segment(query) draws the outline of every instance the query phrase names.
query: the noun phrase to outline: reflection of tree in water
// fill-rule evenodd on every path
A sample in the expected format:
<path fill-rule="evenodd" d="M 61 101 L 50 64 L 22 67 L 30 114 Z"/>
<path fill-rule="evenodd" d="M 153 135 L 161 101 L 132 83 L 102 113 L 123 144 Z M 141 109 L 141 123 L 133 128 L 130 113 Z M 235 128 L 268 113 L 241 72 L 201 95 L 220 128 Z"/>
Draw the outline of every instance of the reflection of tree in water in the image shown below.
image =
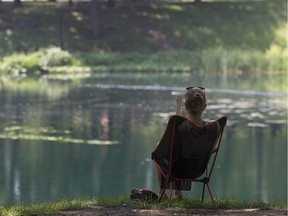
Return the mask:
<path fill-rule="evenodd" d="M 267 201 L 267 197 L 265 197 L 265 191 L 263 191 L 264 187 L 263 186 L 263 181 L 265 181 L 265 179 L 263 173 L 263 129 L 261 128 L 253 127 L 251 130 L 251 135 L 250 135 L 252 139 L 251 145 L 253 146 L 253 149 L 250 149 L 255 153 L 253 154 L 254 160 L 254 164 L 250 166 L 255 172 L 255 180 L 254 184 L 251 184 L 251 186 L 255 184 L 255 187 L 253 187 L 255 191 L 254 193 L 256 194 L 256 199 L 259 200 Z"/>
<path fill-rule="evenodd" d="M 103 134 L 103 139 L 105 140 L 109 140 L 109 134 L 110 130 L 109 123 L 109 110 L 106 106 L 106 108 L 104 108 L 100 121 L 100 125 L 102 126 Z"/>
<path fill-rule="evenodd" d="M 114 194 L 120 195 L 123 188 L 123 182 L 125 186 L 125 184 L 130 181 L 127 178 L 127 173 L 129 169 L 131 156 L 129 152 L 131 148 L 127 148 L 127 146 L 130 134 L 130 109 L 114 109 L 110 106 L 111 107 L 106 107 L 101 117 L 101 123 L 104 133 L 106 128 L 111 128 L 111 137 L 118 137 L 121 141 L 120 146 L 117 145 L 113 146 L 106 146 L 106 156 L 101 163 L 101 171 L 98 173 L 99 177 L 99 181 L 101 186 L 100 191 L 100 195 L 108 195 L 112 190 Z M 107 113 L 109 113 L 109 119 L 107 119 Z"/>

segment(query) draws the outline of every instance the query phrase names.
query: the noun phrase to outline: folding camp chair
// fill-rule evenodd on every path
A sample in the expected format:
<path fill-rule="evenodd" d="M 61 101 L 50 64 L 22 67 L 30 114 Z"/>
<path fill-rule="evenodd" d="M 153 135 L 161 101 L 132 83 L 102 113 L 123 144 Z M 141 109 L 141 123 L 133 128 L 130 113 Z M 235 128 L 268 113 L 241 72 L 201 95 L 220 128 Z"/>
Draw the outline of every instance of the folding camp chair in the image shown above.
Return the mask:
<path fill-rule="evenodd" d="M 212 173 L 218 154 L 224 129 L 227 121 L 227 117 L 222 117 L 212 122 L 207 123 L 203 128 L 204 132 L 195 135 L 191 133 L 192 141 L 197 139 L 197 135 L 200 140 L 197 145 L 201 146 L 201 151 L 205 153 L 204 157 L 198 158 L 188 157 L 183 155 L 187 154 L 187 146 L 184 148 L 181 143 L 185 137 L 180 136 L 188 136 L 180 132 L 183 127 L 183 124 L 189 123 L 188 119 L 182 116 L 177 115 L 173 115 L 169 120 L 165 131 L 161 139 L 156 148 L 152 153 L 152 158 L 157 168 L 162 174 L 161 189 L 163 189 L 159 197 L 159 202 L 162 198 L 166 190 L 170 185 L 170 202 L 171 202 L 173 190 L 191 190 L 191 182 L 198 182 L 203 184 L 202 195 L 201 201 L 203 201 L 206 186 L 212 201 L 214 204 L 214 199 L 209 184 Z M 210 169 L 208 166 L 209 162 L 212 164 Z M 181 172 L 177 171 L 181 169 Z"/>

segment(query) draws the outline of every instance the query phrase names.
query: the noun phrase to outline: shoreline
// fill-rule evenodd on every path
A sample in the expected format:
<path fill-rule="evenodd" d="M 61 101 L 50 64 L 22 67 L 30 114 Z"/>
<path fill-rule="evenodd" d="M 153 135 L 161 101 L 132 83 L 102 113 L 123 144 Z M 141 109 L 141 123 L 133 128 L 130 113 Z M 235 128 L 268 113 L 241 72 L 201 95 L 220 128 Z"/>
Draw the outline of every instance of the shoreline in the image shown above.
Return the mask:
<path fill-rule="evenodd" d="M 86 215 L 129 215 L 158 215 L 179 215 L 183 216 L 194 215 L 272 215 L 287 215 L 287 210 L 283 209 L 261 209 L 257 208 L 245 209 L 196 209 L 198 208 L 192 209 L 176 209 L 178 208 L 156 209 L 137 209 L 125 206 L 92 206 L 92 207 L 80 210 L 65 211 L 61 211 L 54 215 L 59 216 L 64 216 L 69 215 L 73 216 Z"/>
<path fill-rule="evenodd" d="M 123 197 L 97 198 L 83 199 L 85 198 L 70 199 L 72 200 L 65 199 L 53 202 L 30 204 L 18 204 L 6 206 L 0 206 L 0 215 L 12 215 L 16 216 L 35 215 L 56 215 L 54 216 L 86 215 L 166 215 L 228 215 L 287 215 L 287 203 L 266 203 L 262 201 L 246 201 L 222 199 L 216 200 L 215 205 L 209 200 L 205 200 L 202 203 L 200 199 L 192 198 L 184 198 L 183 200 L 170 203 L 168 201 L 158 202 L 151 202 L 133 201 L 127 196 Z"/>

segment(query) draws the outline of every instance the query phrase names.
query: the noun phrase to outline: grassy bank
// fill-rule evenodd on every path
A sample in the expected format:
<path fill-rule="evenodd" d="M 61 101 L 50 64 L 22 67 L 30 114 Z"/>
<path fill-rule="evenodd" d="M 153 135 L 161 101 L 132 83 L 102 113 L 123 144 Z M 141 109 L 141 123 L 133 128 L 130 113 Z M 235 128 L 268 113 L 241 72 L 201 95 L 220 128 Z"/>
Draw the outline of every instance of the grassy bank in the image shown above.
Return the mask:
<path fill-rule="evenodd" d="M 114 53 L 107 53 L 103 52 L 90 54 L 82 53 L 72 53 L 53 46 L 52 48 L 44 49 L 28 54 L 22 53 L 18 53 L 3 58 L 0 67 L 0 73 L 14 76 L 58 73 L 72 74 L 81 73 L 114 72 L 112 71 L 123 72 L 153 72 L 151 73 L 167 72 L 194 73 L 199 75 L 203 75 L 207 73 L 211 75 L 220 75 L 225 76 L 230 75 L 234 76 L 245 75 L 282 74 L 287 71 L 287 65 L 286 63 L 287 55 L 281 52 L 273 53 L 273 56 L 269 53 L 264 54 L 258 51 L 225 50 L 220 48 L 216 49 L 210 49 L 199 51 L 189 51 L 185 50 L 171 51 L 160 51 L 150 55 L 138 53 L 128 53 L 124 54 Z"/>
<path fill-rule="evenodd" d="M 27 205 L 21 204 L 14 205 L 10 206 L 0 206 L 0 214 L 4 216 L 5 215 L 33 215 L 50 214 L 54 214 L 60 211 L 80 209 L 87 208 L 94 205 L 105 206 L 124 206 L 131 207 L 137 209 L 162 209 L 170 207 L 177 209 L 182 208 L 188 209 L 192 208 L 209 209 L 244 209 L 249 208 L 272 209 L 287 209 L 287 204 L 268 204 L 264 202 L 260 201 L 246 201 L 224 200 L 218 200 L 214 206 L 210 200 L 202 202 L 197 199 L 185 199 L 181 201 L 173 202 L 171 206 L 168 202 L 155 203 L 139 202 L 133 201 L 126 197 L 120 197 L 118 198 L 112 198 L 90 199 L 83 199 L 61 200 L 57 202 L 44 203 Z"/>
<path fill-rule="evenodd" d="M 215 73 L 221 75 L 229 74 L 233 75 L 260 74 L 267 73 L 271 74 L 287 72 L 287 40 L 286 36 L 287 24 L 287 2 L 283 0 L 275 1 L 265 0 L 261 1 L 217 1 L 205 2 L 198 6 L 191 4 L 132 4 L 128 6 L 124 4 L 116 4 L 114 8 L 108 8 L 104 3 L 100 5 L 99 15 L 101 31 L 100 37 L 93 37 L 90 30 L 90 3 L 76 3 L 70 7 L 65 4 L 32 2 L 24 3 L 24 7 L 14 8 L 11 3 L 2 2 L 0 17 L 0 49 L 1 73 L 7 73 L 12 75 L 46 73 L 70 73 L 106 71 L 135 71 L 148 72 L 190 71 L 200 73 Z M 57 49 L 62 39 L 65 52 Z M 62 36 L 61 38 L 59 30 L 62 25 Z"/>

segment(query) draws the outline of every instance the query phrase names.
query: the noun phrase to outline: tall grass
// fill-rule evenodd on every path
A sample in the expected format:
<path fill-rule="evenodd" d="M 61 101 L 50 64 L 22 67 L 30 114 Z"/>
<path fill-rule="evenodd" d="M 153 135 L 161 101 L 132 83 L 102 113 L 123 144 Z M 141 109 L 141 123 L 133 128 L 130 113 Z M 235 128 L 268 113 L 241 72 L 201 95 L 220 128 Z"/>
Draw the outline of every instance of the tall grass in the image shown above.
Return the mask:
<path fill-rule="evenodd" d="M 56 47 L 46 49 L 42 49 L 36 52 L 29 54 L 19 53 L 3 58 L 0 67 L 0 73 L 16 76 L 22 74 L 39 74 L 40 72 L 51 73 L 88 73 L 94 73 L 106 71 L 114 71 L 119 72 L 123 71 L 136 72 L 185 72 L 201 74 L 207 73 L 217 75 L 255 75 L 283 73 L 287 70 L 286 57 L 285 52 L 281 50 L 273 50 L 265 54 L 259 51 L 243 50 L 226 50 L 222 48 L 214 49 L 208 49 L 201 51 L 189 51 L 185 50 L 165 52 L 160 51 L 150 55 L 146 54 L 134 53 L 121 54 L 117 53 L 97 52 L 88 54 L 79 52 L 75 53 L 64 51 Z"/>

